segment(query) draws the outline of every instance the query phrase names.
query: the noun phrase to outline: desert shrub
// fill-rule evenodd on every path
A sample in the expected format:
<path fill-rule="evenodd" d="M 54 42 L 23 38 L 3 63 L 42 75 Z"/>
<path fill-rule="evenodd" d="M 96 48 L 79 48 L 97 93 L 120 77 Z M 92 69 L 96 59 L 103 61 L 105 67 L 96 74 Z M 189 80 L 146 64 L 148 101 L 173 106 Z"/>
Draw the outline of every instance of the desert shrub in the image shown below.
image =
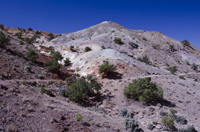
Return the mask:
<path fill-rule="evenodd" d="M 25 43 L 22 41 L 20 41 L 19 44 L 22 45 Z"/>
<path fill-rule="evenodd" d="M 138 58 L 138 60 L 147 64 L 149 64 L 149 59 L 146 55 L 141 58 Z"/>
<path fill-rule="evenodd" d="M 179 78 L 184 80 L 186 79 L 182 76 L 179 76 Z"/>
<path fill-rule="evenodd" d="M 64 80 L 67 82 L 68 86 L 69 85 L 75 81 L 71 78 L 73 77 L 69 77 Z"/>
<path fill-rule="evenodd" d="M 186 39 L 187 40 L 183 40 L 181 43 L 186 46 L 190 46 L 190 42 Z"/>
<path fill-rule="evenodd" d="M 120 113 L 121 116 L 125 117 L 128 113 L 126 108 L 121 108 Z"/>
<path fill-rule="evenodd" d="M 171 74 L 175 74 L 178 70 L 176 66 L 171 67 L 167 68 L 168 72 L 169 70 Z"/>
<path fill-rule="evenodd" d="M 22 32 L 17 32 L 19 33 L 15 33 L 15 37 L 16 35 L 18 39 L 22 39 Z"/>
<path fill-rule="evenodd" d="M 84 49 L 85 52 L 91 51 L 93 50 L 89 47 L 85 47 L 85 51 Z"/>
<path fill-rule="evenodd" d="M 26 29 L 21 30 L 24 32 L 26 32 Z"/>
<path fill-rule="evenodd" d="M 174 45 L 170 45 L 169 48 L 172 52 L 175 51 Z"/>
<path fill-rule="evenodd" d="M 74 101 L 78 103 L 80 103 L 84 101 L 86 101 L 90 98 L 88 97 L 94 97 L 99 98 L 101 94 L 100 92 L 102 85 L 94 75 L 86 75 L 88 76 L 83 76 L 74 81 L 70 84 L 70 89 L 69 87 L 66 91 L 66 93 L 70 100 Z"/>
<path fill-rule="evenodd" d="M 191 67 L 191 69 L 195 70 L 196 72 L 198 69 L 198 64 L 197 66 L 194 62 Z"/>
<path fill-rule="evenodd" d="M 51 48 L 50 55 L 54 55 L 55 51 L 56 50 L 52 49 Z"/>
<path fill-rule="evenodd" d="M 108 75 L 114 71 L 115 70 L 115 66 L 114 65 L 110 65 L 109 62 L 105 61 L 107 62 L 105 62 L 101 65 L 100 66 L 98 72 L 99 74 L 103 74 L 102 73 L 107 76 Z"/>
<path fill-rule="evenodd" d="M 71 51 L 74 51 L 74 46 L 71 45 L 70 48 Z"/>
<path fill-rule="evenodd" d="M 167 116 L 163 116 L 162 119 L 162 121 L 163 125 L 171 129 L 174 129 L 175 128 L 174 124 L 174 120 L 176 119 L 172 118 L 171 118 Z"/>
<path fill-rule="evenodd" d="M 151 130 L 155 129 L 154 128 L 153 124 L 148 124 L 147 127 L 147 129 Z"/>
<path fill-rule="evenodd" d="M 49 60 L 43 65 L 48 66 L 48 70 L 51 71 L 55 71 L 56 72 L 60 70 L 58 69 L 60 69 L 62 65 L 58 63 L 58 61 L 54 59 L 50 60 Z"/>
<path fill-rule="evenodd" d="M 27 57 L 29 60 L 34 62 L 34 60 L 35 62 L 38 57 L 38 54 L 36 53 L 34 49 L 31 48 L 30 47 L 26 53 Z"/>
<path fill-rule="evenodd" d="M 65 66 L 70 66 L 71 62 L 69 58 L 67 58 L 64 60 Z"/>
<path fill-rule="evenodd" d="M 123 44 L 122 40 L 120 39 L 122 38 L 115 38 L 113 41 L 118 44 Z"/>
<path fill-rule="evenodd" d="M 46 34 L 49 36 L 49 40 L 51 40 L 55 38 L 53 34 L 54 33 L 52 33 Z"/>
<path fill-rule="evenodd" d="M 6 47 L 6 44 L 8 44 L 10 40 L 10 39 L 6 37 L 4 33 L 1 31 L 0 32 L 0 47 Z"/>
<path fill-rule="evenodd" d="M 106 49 L 105 46 L 101 46 L 102 49 Z"/>
<path fill-rule="evenodd" d="M 187 128 L 180 128 L 179 127 L 178 132 L 197 132 L 193 126 L 188 125 Z"/>
<path fill-rule="evenodd" d="M 158 44 L 154 45 L 152 47 L 157 50 L 160 50 L 160 45 Z"/>
<path fill-rule="evenodd" d="M 172 118 L 175 118 L 175 115 L 177 112 L 178 111 L 172 108 L 168 109 L 170 110 L 170 114 L 168 115 Z"/>
<path fill-rule="evenodd" d="M 37 35 L 41 35 L 42 33 L 42 32 L 37 30 L 35 33 Z"/>
<path fill-rule="evenodd" d="M 131 42 L 129 42 L 129 45 L 133 48 L 138 48 L 140 46 L 138 44 Z"/>
<path fill-rule="evenodd" d="M 146 102 L 155 101 L 157 102 L 163 99 L 163 91 L 161 87 L 157 86 L 158 85 L 152 82 L 151 81 L 151 77 L 147 77 L 145 78 L 133 79 L 131 84 L 130 82 L 127 88 L 126 86 L 125 89 L 123 91 L 124 95 L 128 97 L 129 98 L 133 98 L 137 100 Z"/>
<path fill-rule="evenodd" d="M 42 87 L 40 92 L 43 94 L 47 91 L 46 90 L 44 87 Z"/>
<path fill-rule="evenodd" d="M 131 118 L 126 118 L 123 123 L 124 128 L 125 126 L 126 131 L 136 132 L 139 131 L 139 127 L 138 122 Z"/>
<path fill-rule="evenodd" d="M 145 41 L 147 41 L 147 39 L 145 37 L 141 38 Z"/>
<path fill-rule="evenodd" d="M 66 88 L 58 88 L 59 95 L 65 97 L 66 97 Z"/>
<path fill-rule="evenodd" d="M 33 29 L 29 27 L 28 30 L 29 31 L 33 31 Z"/>
<path fill-rule="evenodd" d="M 77 113 L 75 117 L 77 121 L 82 121 L 82 117 L 83 118 L 81 114 L 78 113 L 78 115 Z"/>
<path fill-rule="evenodd" d="M 28 44 L 32 44 L 34 42 L 35 38 L 36 37 L 28 38 L 30 37 L 26 37 L 25 39 L 24 37 L 24 42 L 25 40 Z"/>
<path fill-rule="evenodd" d="M 26 72 L 31 72 L 32 67 L 30 66 L 25 66 L 24 69 Z"/>
<path fill-rule="evenodd" d="M 187 123 L 187 119 L 186 121 L 185 117 L 181 116 L 176 116 L 176 122 L 182 125 L 188 124 Z"/>
<path fill-rule="evenodd" d="M 63 58 L 60 52 L 59 51 L 55 51 L 57 52 L 54 52 L 53 56 L 51 57 L 57 61 L 60 60 L 60 62 Z"/>
<path fill-rule="evenodd" d="M 0 24 L 0 29 L 4 30 L 4 25 L 2 24 Z"/>

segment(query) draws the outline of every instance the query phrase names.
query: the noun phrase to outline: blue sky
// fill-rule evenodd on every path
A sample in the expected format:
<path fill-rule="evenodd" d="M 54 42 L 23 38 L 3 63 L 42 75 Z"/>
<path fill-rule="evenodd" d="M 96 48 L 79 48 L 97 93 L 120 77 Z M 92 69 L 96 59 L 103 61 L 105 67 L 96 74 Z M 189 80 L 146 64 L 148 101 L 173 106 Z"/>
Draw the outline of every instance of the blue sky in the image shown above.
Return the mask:
<path fill-rule="evenodd" d="M 127 28 L 136 30 L 159 31 L 168 36 L 179 41 L 186 39 L 188 39 L 190 43 L 194 45 L 200 49 L 200 0 L 186 0 L 188 1 L 180 0 L 1 0 L 0 14 L 0 22 L 6 26 L 11 27 L 18 27 L 26 29 L 30 27 L 34 30 L 39 30 L 56 33 L 61 33 L 74 32 L 95 25 L 104 21 L 113 21 Z"/>

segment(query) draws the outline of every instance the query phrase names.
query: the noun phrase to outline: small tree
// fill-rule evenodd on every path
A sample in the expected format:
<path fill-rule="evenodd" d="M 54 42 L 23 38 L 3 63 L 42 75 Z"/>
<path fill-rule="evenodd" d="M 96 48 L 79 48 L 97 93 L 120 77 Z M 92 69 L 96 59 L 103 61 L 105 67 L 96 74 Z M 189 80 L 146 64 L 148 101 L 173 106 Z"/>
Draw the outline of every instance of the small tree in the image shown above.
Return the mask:
<path fill-rule="evenodd" d="M 136 49 L 140 46 L 138 44 L 131 42 L 129 42 L 129 44 L 132 48 L 136 48 Z"/>
<path fill-rule="evenodd" d="M 22 39 L 22 32 L 17 32 L 19 33 L 15 33 L 15 37 L 16 35 L 18 39 Z"/>
<path fill-rule="evenodd" d="M 0 47 L 3 47 L 1 48 L 6 47 L 6 44 L 8 44 L 10 40 L 10 39 L 6 37 L 4 33 L 1 31 L 0 32 Z"/>
<path fill-rule="evenodd" d="M 162 121 L 163 125 L 173 130 L 174 128 L 175 130 L 174 121 L 176 119 L 172 118 L 171 118 L 166 115 L 163 117 L 162 116 Z"/>
<path fill-rule="evenodd" d="M 65 66 L 70 66 L 71 62 L 69 58 L 67 58 L 64 60 Z"/>
<path fill-rule="evenodd" d="M 89 47 L 85 47 L 85 52 L 91 51 L 93 50 Z"/>
<path fill-rule="evenodd" d="M 58 63 L 58 61 L 54 59 L 53 60 L 49 60 L 43 65 L 48 66 L 48 70 L 50 71 L 54 71 L 55 72 L 59 71 L 59 69 L 60 69 L 62 65 Z"/>
<path fill-rule="evenodd" d="M 4 25 L 2 24 L 0 24 L 0 29 L 4 30 Z"/>
<path fill-rule="evenodd" d="M 51 57 L 57 61 L 60 60 L 60 62 L 63 58 L 60 52 L 59 51 L 55 51 L 57 52 L 54 52 L 53 56 Z"/>
<path fill-rule="evenodd" d="M 42 32 L 37 30 L 35 33 L 37 35 L 41 35 Z"/>
<path fill-rule="evenodd" d="M 84 101 L 86 101 L 90 98 L 88 97 L 95 97 L 99 98 L 101 94 L 100 92 L 102 85 L 94 75 L 87 75 L 86 77 L 82 76 L 81 78 L 77 78 L 77 80 L 71 81 L 70 88 L 69 87 L 66 91 L 67 95 L 69 98 L 69 99 L 74 101 L 78 103 L 80 103 Z"/>
<path fill-rule="evenodd" d="M 27 57 L 29 60 L 34 62 L 34 60 L 35 62 L 38 57 L 38 54 L 36 53 L 34 49 L 30 48 L 29 47 L 28 52 L 26 52 Z"/>
<path fill-rule="evenodd" d="M 169 47 L 172 52 L 176 51 L 175 50 L 174 45 L 170 45 L 170 47 Z"/>
<path fill-rule="evenodd" d="M 149 64 L 149 59 L 146 55 L 141 58 L 138 58 L 138 60 L 147 64 Z"/>
<path fill-rule="evenodd" d="M 82 117 L 83 118 L 81 114 L 78 113 L 75 117 L 77 121 L 82 121 Z"/>
<path fill-rule="evenodd" d="M 114 65 L 110 65 L 109 62 L 105 61 L 107 62 L 105 62 L 101 65 L 100 66 L 99 70 L 98 71 L 99 74 L 103 74 L 102 73 L 107 76 L 112 72 L 115 70 L 115 66 Z"/>
<path fill-rule="evenodd" d="M 181 43 L 186 46 L 190 46 L 190 42 L 186 39 L 187 40 L 183 40 Z"/>
<path fill-rule="evenodd" d="M 194 62 L 191 67 L 193 70 L 197 71 L 198 69 L 198 64 L 197 66 Z"/>
<path fill-rule="evenodd" d="M 124 94 L 124 95 L 128 97 L 129 98 L 133 98 L 137 100 L 146 102 L 157 101 L 157 102 L 163 99 L 163 92 L 162 88 L 156 85 L 155 83 L 151 82 L 151 77 L 147 77 L 145 78 L 133 79 L 131 84 L 130 82 L 127 88 L 126 86 L 123 92 Z"/>
<path fill-rule="evenodd" d="M 22 45 L 25 43 L 22 41 L 20 41 L 19 44 Z"/>
<path fill-rule="evenodd" d="M 113 41 L 118 44 L 123 44 L 122 40 L 120 39 L 122 38 L 115 38 Z"/>
<path fill-rule="evenodd" d="M 33 29 L 29 27 L 28 30 L 29 31 L 33 31 Z"/>
<path fill-rule="evenodd" d="M 74 49 L 74 46 L 71 45 L 70 48 L 70 49 L 73 53 Z"/>

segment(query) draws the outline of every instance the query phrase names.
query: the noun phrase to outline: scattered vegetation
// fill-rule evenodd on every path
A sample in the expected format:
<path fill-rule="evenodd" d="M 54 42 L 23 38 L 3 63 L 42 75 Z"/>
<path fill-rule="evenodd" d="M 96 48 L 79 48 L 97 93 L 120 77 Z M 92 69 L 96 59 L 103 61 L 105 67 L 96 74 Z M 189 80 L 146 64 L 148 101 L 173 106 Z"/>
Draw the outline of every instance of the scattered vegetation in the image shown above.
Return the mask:
<path fill-rule="evenodd" d="M 75 117 L 77 121 L 82 121 L 82 117 L 83 118 L 81 114 L 78 113 L 78 115 L 77 113 Z"/>
<path fill-rule="evenodd" d="M 168 72 L 169 70 L 171 74 L 175 74 L 178 70 L 176 66 L 171 67 L 167 68 Z"/>
<path fill-rule="evenodd" d="M 178 129 L 178 132 L 197 132 L 193 126 L 188 125 L 187 128 L 182 128 Z"/>
<path fill-rule="evenodd" d="M 138 60 L 147 64 L 149 64 L 149 59 L 146 55 L 141 58 L 139 56 Z"/>
<path fill-rule="evenodd" d="M 23 41 L 25 41 L 29 44 L 32 44 L 35 40 L 36 39 L 34 35 L 32 38 L 27 37 L 23 39 L 25 40 Z"/>
<path fill-rule="evenodd" d="M 140 46 L 138 44 L 131 42 L 129 42 L 129 44 L 132 48 L 136 48 L 136 49 Z"/>
<path fill-rule="evenodd" d="M 59 71 L 59 69 L 60 69 L 62 65 L 58 63 L 58 61 L 54 59 L 50 60 L 49 60 L 43 65 L 48 66 L 48 70 L 50 71 L 54 71 L 55 72 Z"/>
<path fill-rule="evenodd" d="M 60 62 L 63 58 L 60 52 L 59 51 L 55 51 L 57 52 L 54 52 L 52 58 L 56 60 L 56 61 L 60 60 Z"/>
<path fill-rule="evenodd" d="M 70 81 L 70 89 L 69 87 L 66 91 L 66 93 L 70 100 L 74 101 L 78 103 L 79 103 L 83 102 L 88 101 L 89 97 L 93 97 L 98 98 L 101 96 L 100 90 L 101 90 L 102 85 L 98 80 L 96 76 L 92 75 L 86 75 L 88 76 L 83 76 L 80 78 L 76 78 L 73 82 L 70 78 L 68 81 Z"/>
<path fill-rule="evenodd" d="M 105 46 L 101 46 L 102 49 L 106 49 Z"/>
<path fill-rule="evenodd" d="M 16 35 L 18 39 L 22 39 L 22 32 L 17 32 L 19 33 L 15 33 L 15 37 Z"/>
<path fill-rule="evenodd" d="M 115 70 L 115 66 L 114 65 L 110 65 L 109 62 L 105 61 L 107 62 L 105 62 L 101 65 L 100 66 L 98 72 L 99 74 L 103 74 L 102 73 L 107 76 Z"/>
<path fill-rule="evenodd" d="M 198 69 L 198 64 L 197 66 L 194 62 L 191 67 L 191 69 L 195 70 L 196 72 Z"/>
<path fill-rule="evenodd" d="M 175 50 L 174 45 L 170 45 L 169 48 L 173 53 Z"/>
<path fill-rule="evenodd" d="M 67 58 L 64 60 L 65 66 L 70 66 L 71 62 L 69 58 Z"/>
<path fill-rule="evenodd" d="M 10 39 L 6 37 L 4 33 L 1 31 L 0 32 L 0 47 L 4 48 L 4 46 L 5 48 L 8 43 L 9 43 Z"/>
<path fill-rule="evenodd" d="M 129 98 L 133 98 L 140 101 L 148 102 L 155 101 L 157 102 L 163 99 L 163 91 L 161 87 L 157 86 L 158 85 L 152 82 L 151 81 L 151 77 L 147 77 L 145 78 L 133 79 L 131 84 L 130 82 L 127 88 L 126 86 L 123 92 L 124 94 L 124 95 L 128 97 Z"/>
<path fill-rule="evenodd" d="M 70 48 L 70 49 L 73 53 L 74 49 L 74 46 L 71 45 Z"/>
<path fill-rule="evenodd" d="M 2 24 L 0 24 L 0 29 L 4 30 L 4 25 Z"/>
<path fill-rule="evenodd" d="M 89 47 L 85 47 L 85 52 L 91 51 L 93 50 Z"/>
<path fill-rule="evenodd" d="M 41 35 L 42 33 L 42 32 L 37 30 L 35 33 L 37 35 Z"/>
<path fill-rule="evenodd" d="M 115 38 L 113 41 L 118 44 L 123 44 L 122 40 L 120 39 L 122 38 Z"/>
<path fill-rule="evenodd" d="M 35 50 L 31 48 L 30 47 L 26 53 L 28 59 L 33 62 L 37 60 L 35 59 L 38 59 L 38 55 L 35 51 Z"/>
<path fill-rule="evenodd" d="M 25 43 L 22 41 L 20 41 L 19 44 L 22 45 Z"/>
<path fill-rule="evenodd" d="M 55 38 L 53 34 L 54 33 L 50 33 L 48 34 L 49 38 L 49 41 Z"/>
<path fill-rule="evenodd" d="M 179 78 L 184 80 L 186 79 L 182 76 L 179 76 Z"/>
<path fill-rule="evenodd" d="M 181 43 L 185 46 L 190 46 L 190 42 L 186 39 L 187 40 L 183 40 Z"/>
<path fill-rule="evenodd" d="M 160 50 L 160 45 L 158 44 L 154 45 L 152 47 L 157 50 Z"/>
<path fill-rule="evenodd" d="M 162 122 L 164 126 L 168 127 L 168 128 L 173 130 L 174 128 L 175 130 L 174 121 L 176 119 L 172 118 L 168 117 L 170 116 L 164 115 L 166 116 L 162 117 Z"/>
<path fill-rule="evenodd" d="M 149 130 L 153 130 L 154 128 L 153 124 L 148 124 L 147 127 Z"/>
<path fill-rule="evenodd" d="M 44 87 L 42 87 L 40 92 L 43 94 L 47 91 L 46 90 Z"/>

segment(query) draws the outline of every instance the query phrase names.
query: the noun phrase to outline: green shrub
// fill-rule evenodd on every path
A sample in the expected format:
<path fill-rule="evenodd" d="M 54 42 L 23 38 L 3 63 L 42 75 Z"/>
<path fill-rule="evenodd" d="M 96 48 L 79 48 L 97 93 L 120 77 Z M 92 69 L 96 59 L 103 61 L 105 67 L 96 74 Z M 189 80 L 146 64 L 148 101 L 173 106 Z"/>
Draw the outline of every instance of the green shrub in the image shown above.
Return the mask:
<path fill-rule="evenodd" d="M 69 87 L 66 91 L 66 93 L 70 100 L 74 101 L 78 103 L 80 103 L 84 101 L 86 101 L 90 98 L 88 97 L 95 97 L 99 98 L 101 95 L 100 91 L 102 86 L 102 85 L 94 75 L 87 75 L 86 77 L 82 76 L 81 78 L 77 78 L 77 80 L 74 80 L 70 85 L 70 89 Z"/>
<path fill-rule="evenodd" d="M 122 40 L 120 39 L 122 38 L 115 38 L 113 41 L 118 44 L 123 44 Z"/>
<path fill-rule="evenodd" d="M 60 52 L 59 51 L 55 51 L 57 52 L 54 52 L 53 56 L 51 57 L 57 61 L 60 60 L 60 62 L 63 58 Z"/>
<path fill-rule="evenodd" d="M 89 47 L 85 47 L 85 52 L 91 51 L 93 50 Z"/>
<path fill-rule="evenodd" d="M 146 55 L 141 58 L 138 58 L 138 60 L 147 64 L 149 64 L 149 59 Z"/>
<path fill-rule="evenodd" d="M 33 31 L 33 29 L 29 27 L 28 30 L 29 31 Z"/>
<path fill-rule="evenodd" d="M 42 87 L 40 92 L 43 94 L 47 91 L 46 90 L 44 87 Z"/>
<path fill-rule="evenodd" d="M 58 69 L 60 69 L 62 65 L 58 63 L 58 61 L 54 59 L 53 60 L 49 60 L 43 65 L 48 66 L 48 70 L 51 71 L 55 71 L 56 72 L 60 70 Z"/>
<path fill-rule="evenodd" d="M 65 66 L 70 66 L 71 62 L 69 58 L 67 58 L 64 60 Z"/>
<path fill-rule="evenodd" d="M 82 121 L 82 117 L 83 118 L 81 114 L 78 113 L 75 117 L 77 121 Z"/>
<path fill-rule="evenodd" d="M 145 41 L 147 41 L 147 39 L 145 37 L 141 38 Z"/>
<path fill-rule="evenodd" d="M 106 49 L 105 46 L 101 46 L 102 49 Z"/>
<path fill-rule="evenodd" d="M 67 82 L 68 86 L 69 85 L 75 81 L 71 78 L 73 77 L 69 77 L 64 80 Z"/>
<path fill-rule="evenodd" d="M 74 46 L 71 45 L 70 48 L 71 51 L 74 51 Z"/>
<path fill-rule="evenodd" d="M 19 44 L 22 45 L 25 43 L 22 41 L 20 41 Z"/>
<path fill-rule="evenodd" d="M 50 55 L 54 55 L 55 51 L 56 50 L 52 49 L 51 48 Z"/>
<path fill-rule="evenodd" d="M 182 125 L 188 124 L 187 123 L 187 119 L 186 121 L 185 117 L 181 116 L 176 116 L 176 122 Z"/>
<path fill-rule="evenodd" d="M 0 47 L 6 47 L 6 44 L 8 44 L 10 40 L 10 39 L 6 37 L 4 33 L 1 31 L 0 32 Z"/>
<path fill-rule="evenodd" d="M 179 76 L 179 78 L 184 80 L 186 79 L 182 76 Z"/>
<path fill-rule="evenodd" d="M 49 36 L 49 40 L 51 40 L 55 38 L 53 34 L 54 33 L 52 33 L 46 34 Z"/>
<path fill-rule="evenodd" d="M 132 48 L 136 48 L 136 49 L 140 46 L 138 44 L 131 42 L 129 42 L 129 44 Z"/>
<path fill-rule="evenodd" d="M 4 30 L 4 25 L 2 24 L 0 24 L 0 29 Z"/>
<path fill-rule="evenodd" d="M 155 101 L 157 102 L 163 99 L 163 92 L 162 88 L 156 85 L 155 83 L 151 82 L 151 77 L 147 77 L 145 78 L 133 79 L 131 84 L 130 82 L 127 88 L 126 86 L 125 89 L 123 91 L 124 95 L 128 97 L 129 98 L 133 98 L 140 101 L 148 102 Z"/>
<path fill-rule="evenodd" d="M 27 57 L 29 60 L 34 62 L 34 60 L 35 62 L 37 58 L 38 60 L 38 55 L 35 51 L 35 50 L 31 48 L 30 47 L 26 53 Z"/>
<path fill-rule="evenodd" d="M 158 43 L 157 45 L 153 45 L 152 47 L 157 50 L 160 50 L 160 45 Z"/>
<path fill-rule="evenodd" d="M 42 32 L 37 30 L 35 33 L 37 35 L 41 35 L 42 33 Z"/>
<path fill-rule="evenodd" d="M 24 42 L 25 40 L 28 44 L 32 44 L 35 40 L 36 38 L 34 36 L 31 38 L 28 37 L 24 38 Z"/>
<path fill-rule="evenodd" d="M 115 70 L 115 66 L 114 65 L 110 65 L 109 62 L 105 61 L 107 62 L 105 62 L 101 65 L 100 66 L 98 72 L 99 74 L 103 74 L 102 73 L 107 76 L 108 75 L 114 71 Z"/>
<path fill-rule="evenodd" d="M 166 115 L 167 116 L 163 116 L 162 119 L 162 121 L 163 125 L 171 129 L 174 129 L 175 128 L 174 124 L 174 120 L 176 119 L 172 118 L 171 118 Z"/>
<path fill-rule="evenodd" d="M 196 72 L 198 69 L 198 64 L 197 66 L 194 62 L 191 67 L 191 69 L 195 70 Z"/>
<path fill-rule="evenodd" d="M 147 127 L 149 130 L 153 130 L 154 128 L 153 124 L 148 124 Z"/>
<path fill-rule="evenodd" d="M 178 70 L 176 66 L 171 67 L 167 68 L 168 72 L 169 70 L 171 74 L 175 74 Z"/>
<path fill-rule="evenodd" d="M 186 39 L 187 40 L 183 40 L 181 43 L 186 46 L 190 46 L 190 42 Z"/>
<path fill-rule="evenodd" d="M 26 32 L 26 29 L 21 30 L 24 32 Z"/>
<path fill-rule="evenodd" d="M 197 132 L 193 126 L 188 125 L 187 128 L 180 128 L 179 127 L 178 132 Z"/>

